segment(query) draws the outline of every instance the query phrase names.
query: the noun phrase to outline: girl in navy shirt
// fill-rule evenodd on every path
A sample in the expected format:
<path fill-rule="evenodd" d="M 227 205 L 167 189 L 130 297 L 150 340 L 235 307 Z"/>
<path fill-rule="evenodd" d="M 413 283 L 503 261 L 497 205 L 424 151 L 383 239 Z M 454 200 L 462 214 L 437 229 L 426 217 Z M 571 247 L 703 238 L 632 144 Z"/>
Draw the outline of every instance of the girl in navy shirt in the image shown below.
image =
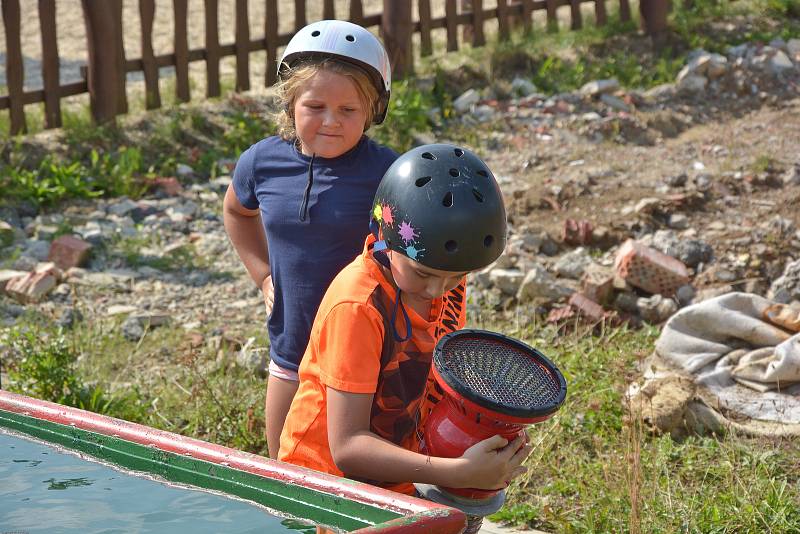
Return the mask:
<path fill-rule="evenodd" d="M 223 205 L 225 229 L 252 279 L 262 290 L 267 311 L 271 358 L 266 401 L 266 432 L 270 456 L 275 459 L 285 418 L 298 386 L 297 369 L 306 348 L 314 318 L 325 291 L 338 272 L 359 254 L 368 230 L 371 203 L 382 176 L 398 155 L 393 151 L 374 142 L 364 134 L 372 123 L 380 124 L 385 117 L 389 100 L 391 76 L 388 56 L 377 38 L 360 26 L 347 22 L 330 20 L 313 23 L 300 30 L 287 45 L 280 63 L 278 89 L 284 108 L 278 115 L 279 135 L 260 140 L 241 154 Z"/>

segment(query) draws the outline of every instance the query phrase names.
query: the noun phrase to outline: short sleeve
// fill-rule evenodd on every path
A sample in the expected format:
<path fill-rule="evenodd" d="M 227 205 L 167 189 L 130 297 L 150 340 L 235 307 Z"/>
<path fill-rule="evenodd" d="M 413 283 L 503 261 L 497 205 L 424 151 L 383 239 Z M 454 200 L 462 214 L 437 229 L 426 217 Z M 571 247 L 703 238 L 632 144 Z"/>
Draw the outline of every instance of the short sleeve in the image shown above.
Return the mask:
<path fill-rule="evenodd" d="M 246 209 L 256 209 L 260 206 L 255 193 L 255 180 L 254 178 L 255 156 L 258 144 L 254 144 L 241 154 L 234 170 L 232 184 L 238 200 Z"/>
<path fill-rule="evenodd" d="M 318 340 L 318 360 L 321 383 L 338 390 L 353 393 L 372 393 L 376 392 L 379 375 L 384 332 L 382 319 L 377 311 L 362 304 L 352 303 L 340 303 L 330 310 L 321 325 Z"/>

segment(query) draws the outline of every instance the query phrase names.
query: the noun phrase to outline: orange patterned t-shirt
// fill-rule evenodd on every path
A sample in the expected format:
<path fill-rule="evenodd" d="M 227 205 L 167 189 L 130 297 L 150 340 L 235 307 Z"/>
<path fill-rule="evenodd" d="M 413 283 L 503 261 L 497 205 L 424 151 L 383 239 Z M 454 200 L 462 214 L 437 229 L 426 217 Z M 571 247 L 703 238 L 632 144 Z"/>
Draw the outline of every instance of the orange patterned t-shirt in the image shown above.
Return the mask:
<path fill-rule="evenodd" d="M 371 255 L 375 237 L 369 236 L 362 254 L 340 272 L 329 287 L 317 313 L 307 348 L 299 369 L 300 385 L 291 407 L 281 436 L 279 460 L 341 476 L 348 476 L 337 468 L 332 458 L 328 441 L 326 387 L 350 393 L 374 394 L 371 415 L 371 432 L 409 450 L 417 451 L 419 447 L 419 430 L 431 408 L 441 396 L 433 385 L 431 369 L 432 353 L 436 343 L 443 335 L 463 327 L 465 322 L 465 280 L 445 295 L 433 301 L 429 317 L 423 318 L 412 309 L 406 307 L 412 326 L 412 337 L 404 342 L 396 341 L 392 333 L 390 319 L 396 290 Z M 414 493 L 411 483 L 393 484 L 370 480 L 374 484 L 405 493 Z M 396 328 L 401 335 L 407 330 L 402 315 L 398 313 Z"/>

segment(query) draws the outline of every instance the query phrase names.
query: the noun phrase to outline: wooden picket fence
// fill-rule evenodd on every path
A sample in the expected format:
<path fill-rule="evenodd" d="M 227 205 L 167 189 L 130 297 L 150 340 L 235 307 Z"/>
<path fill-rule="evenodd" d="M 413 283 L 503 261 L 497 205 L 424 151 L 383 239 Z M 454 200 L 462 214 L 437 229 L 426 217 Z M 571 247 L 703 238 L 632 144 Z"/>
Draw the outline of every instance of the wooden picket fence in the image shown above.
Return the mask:
<path fill-rule="evenodd" d="M 127 112 L 126 73 L 141 72 L 144 79 L 146 108 L 160 108 L 159 67 L 173 66 L 175 70 L 175 90 L 177 101 L 188 102 L 190 98 L 189 62 L 204 61 L 206 69 L 206 97 L 220 96 L 220 62 L 223 57 L 235 56 L 235 87 L 238 92 L 250 90 L 250 52 L 263 50 L 266 54 L 265 85 L 275 84 L 278 48 L 287 44 L 294 33 L 279 33 L 279 20 L 293 15 L 295 31 L 307 24 L 306 0 L 295 0 L 293 14 L 279 13 L 279 0 L 266 0 L 264 35 L 255 37 L 250 35 L 247 0 L 235 0 L 235 42 L 220 44 L 218 18 L 219 0 L 204 0 L 205 42 L 203 48 L 189 49 L 187 30 L 188 0 L 172 0 L 174 20 L 174 48 L 171 54 L 154 55 L 152 35 L 156 0 L 139 0 L 142 50 L 140 58 L 126 59 L 123 44 L 122 0 L 81 0 L 88 43 L 88 55 L 83 80 L 62 85 L 59 80 L 59 56 L 56 34 L 56 0 L 37 0 L 42 44 L 42 89 L 24 90 L 23 51 L 21 45 L 20 0 L 0 0 L 6 39 L 6 66 L 7 94 L 0 97 L 0 110 L 8 109 L 11 134 L 26 132 L 25 106 L 44 102 L 44 128 L 61 127 L 61 99 L 88 92 L 93 119 L 99 123 L 113 121 L 117 115 Z M 488 20 L 497 19 L 500 39 L 508 39 L 512 22 L 519 22 L 527 32 L 531 30 L 533 12 L 539 10 L 546 11 L 549 30 L 557 30 L 557 8 L 568 5 L 571 10 L 571 29 L 582 28 L 581 3 L 594 3 L 596 24 L 601 25 L 606 23 L 606 0 L 497 0 L 496 7 L 485 9 L 483 0 L 460 1 L 445 0 L 445 16 L 432 18 L 431 0 L 417 0 L 418 20 L 412 20 L 411 0 L 383 0 L 383 12 L 365 16 L 361 0 L 351 0 L 347 19 L 368 28 L 378 27 L 391 59 L 396 77 L 402 77 L 413 66 L 412 37 L 415 32 L 420 35 L 420 56 L 433 54 L 432 32 L 443 28 L 446 33 L 446 49 L 451 52 L 459 49 L 459 28 L 471 27 L 471 46 L 483 46 L 486 41 L 484 26 Z M 323 0 L 322 19 L 335 18 L 334 0 Z M 630 20 L 631 14 L 628 0 L 619 0 L 621 20 Z"/>

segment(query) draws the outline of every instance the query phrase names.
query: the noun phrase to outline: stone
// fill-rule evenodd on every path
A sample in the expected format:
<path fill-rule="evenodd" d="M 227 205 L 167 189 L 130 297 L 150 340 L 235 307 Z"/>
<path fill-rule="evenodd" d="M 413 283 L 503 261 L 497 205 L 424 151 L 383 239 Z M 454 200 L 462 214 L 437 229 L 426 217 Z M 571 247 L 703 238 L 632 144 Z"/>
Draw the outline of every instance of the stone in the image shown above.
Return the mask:
<path fill-rule="evenodd" d="M 577 280 L 582 277 L 587 267 L 593 263 L 593 261 L 587 250 L 581 247 L 575 249 L 562 255 L 554 264 L 553 269 L 560 276 Z"/>
<path fill-rule="evenodd" d="M 56 324 L 61 327 L 66 329 L 70 329 L 77 323 L 83 320 L 83 314 L 77 309 L 73 307 L 69 307 L 64 309 Z"/>
<path fill-rule="evenodd" d="M 668 177 L 663 182 L 670 187 L 676 188 L 683 187 L 687 183 L 688 179 L 688 175 L 686 173 L 682 173 Z"/>
<path fill-rule="evenodd" d="M 268 357 L 269 349 L 254 347 L 255 337 L 250 337 L 245 342 L 236 355 L 236 364 L 241 367 L 253 373 L 260 378 L 266 378 L 268 374 Z"/>
<path fill-rule="evenodd" d="M 39 261 L 47 261 L 50 248 L 50 242 L 43 240 L 31 239 L 33 240 L 27 240 L 24 245 L 24 249 L 22 255 L 28 256 L 34 258 Z"/>
<path fill-rule="evenodd" d="M 517 299 L 520 301 L 543 299 L 550 301 L 558 300 L 567 297 L 573 293 L 572 289 L 559 284 L 553 276 L 541 266 L 536 265 L 527 272 L 524 277 L 517 293 Z"/>
<path fill-rule="evenodd" d="M 0 220 L 0 248 L 3 248 L 9 246 L 14 243 L 16 235 L 15 229 L 8 223 L 6 221 Z"/>
<path fill-rule="evenodd" d="M 688 75 L 678 82 L 677 87 L 680 92 L 691 93 L 696 93 L 704 91 L 707 85 L 708 81 L 706 77 L 697 75 Z"/>
<path fill-rule="evenodd" d="M 781 74 L 786 71 L 794 68 L 794 65 L 791 59 L 782 51 L 778 50 L 772 57 L 769 61 L 769 67 L 773 73 L 777 74 Z"/>
<path fill-rule="evenodd" d="M 454 110 L 460 113 L 464 113 L 468 111 L 476 104 L 480 101 L 480 95 L 478 91 L 472 88 L 470 88 L 453 101 L 453 106 Z"/>
<path fill-rule="evenodd" d="M 127 315 L 135 312 L 139 309 L 137 306 L 129 305 L 112 305 L 107 308 L 106 312 L 106 316 Z"/>
<path fill-rule="evenodd" d="M 615 110 L 620 111 L 627 112 L 631 112 L 632 108 L 630 105 L 620 98 L 611 94 L 604 93 L 600 97 L 601 102 Z"/>
<path fill-rule="evenodd" d="M 613 78 L 611 79 L 607 79 L 595 80 L 587 83 L 581 87 L 580 92 L 581 94 L 589 96 L 594 96 L 599 94 L 615 92 L 620 86 L 618 79 Z"/>
<path fill-rule="evenodd" d="M 194 177 L 194 169 L 190 166 L 186 164 L 180 163 L 176 165 L 176 173 L 179 178 L 190 179 Z"/>
<path fill-rule="evenodd" d="M 511 83 L 511 88 L 515 95 L 524 97 L 529 96 L 538 92 L 538 88 L 530 80 L 523 78 L 519 77 L 515 77 Z"/>
<path fill-rule="evenodd" d="M 112 215 L 120 217 L 124 216 L 137 209 L 137 204 L 131 200 L 127 198 L 122 198 L 122 199 L 112 204 L 107 208 L 107 212 Z"/>
<path fill-rule="evenodd" d="M 665 321 L 675 313 L 678 309 L 678 305 L 671 299 L 665 298 L 659 294 L 655 294 L 648 298 L 643 297 L 638 299 L 636 304 L 640 314 L 644 319 L 652 324 L 659 324 Z"/>
<path fill-rule="evenodd" d="M 668 224 L 670 228 L 683 230 L 689 227 L 689 221 L 687 216 L 683 214 L 674 213 L 670 215 Z"/>
<path fill-rule="evenodd" d="M 783 184 L 787 186 L 795 186 L 800 185 L 800 164 L 797 164 L 792 167 L 783 175 L 782 180 Z"/>
<path fill-rule="evenodd" d="M 514 269 L 499 269 L 495 268 L 489 274 L 489 282 L 500 289 L 505 295 L 516 295 L 516 294 L 525 275 L 522 271 Z"/>
<path fill-rule="evenodd" d="M 800 260 L 796 260 L 791 262 L 787 263 L 781 276 L 772 282 L 767 296 L 777 301 L 779 296 L 781 302 L 788 302 L 792 300 L 800 300 Z"/>
<path fill-rule="evenodd" d="M 676 292 L 676 298 L 681 306 L 686 306 L 691 304 L 696 294 L 694 287 L 688 284 L 680 287 Z"/>
<path fill-rule="evenodd" d="M 625 291 L 618 293 L 614 301 L 614 307 L 621 311 L 634 314 L 639 312 L 637 302 L 639 297 L 634 293 Z"/>
<path fill-rule="evenodd" d="M 120 328 L 123 337 L 129 341 L 134 342 L 138 342 L 144 335 L 145 331 L 144 327 L 136 318 L 129 316 L 123 322 Z"/>
<path fill-rule="evenodd" d="M 148 183 L 149 187 L 164 196 L 171 197 L 180 196 L 183 192 L 183 187 L 180 181 L 175 177 L 169 176 L 171 177 L 153 177 Z M 230 181 L 230 177 L 228 177 L 228 183 L 225 183 L 223 191 L 228 188 L 227 186 Z"/>
<path fill-rule="evenodd" d="M 786 50 L 788 54 L 792 59 L 796 59 L 800 58 L 800 39 L 796 38 L 791 38 L 786 44 Z"/>

